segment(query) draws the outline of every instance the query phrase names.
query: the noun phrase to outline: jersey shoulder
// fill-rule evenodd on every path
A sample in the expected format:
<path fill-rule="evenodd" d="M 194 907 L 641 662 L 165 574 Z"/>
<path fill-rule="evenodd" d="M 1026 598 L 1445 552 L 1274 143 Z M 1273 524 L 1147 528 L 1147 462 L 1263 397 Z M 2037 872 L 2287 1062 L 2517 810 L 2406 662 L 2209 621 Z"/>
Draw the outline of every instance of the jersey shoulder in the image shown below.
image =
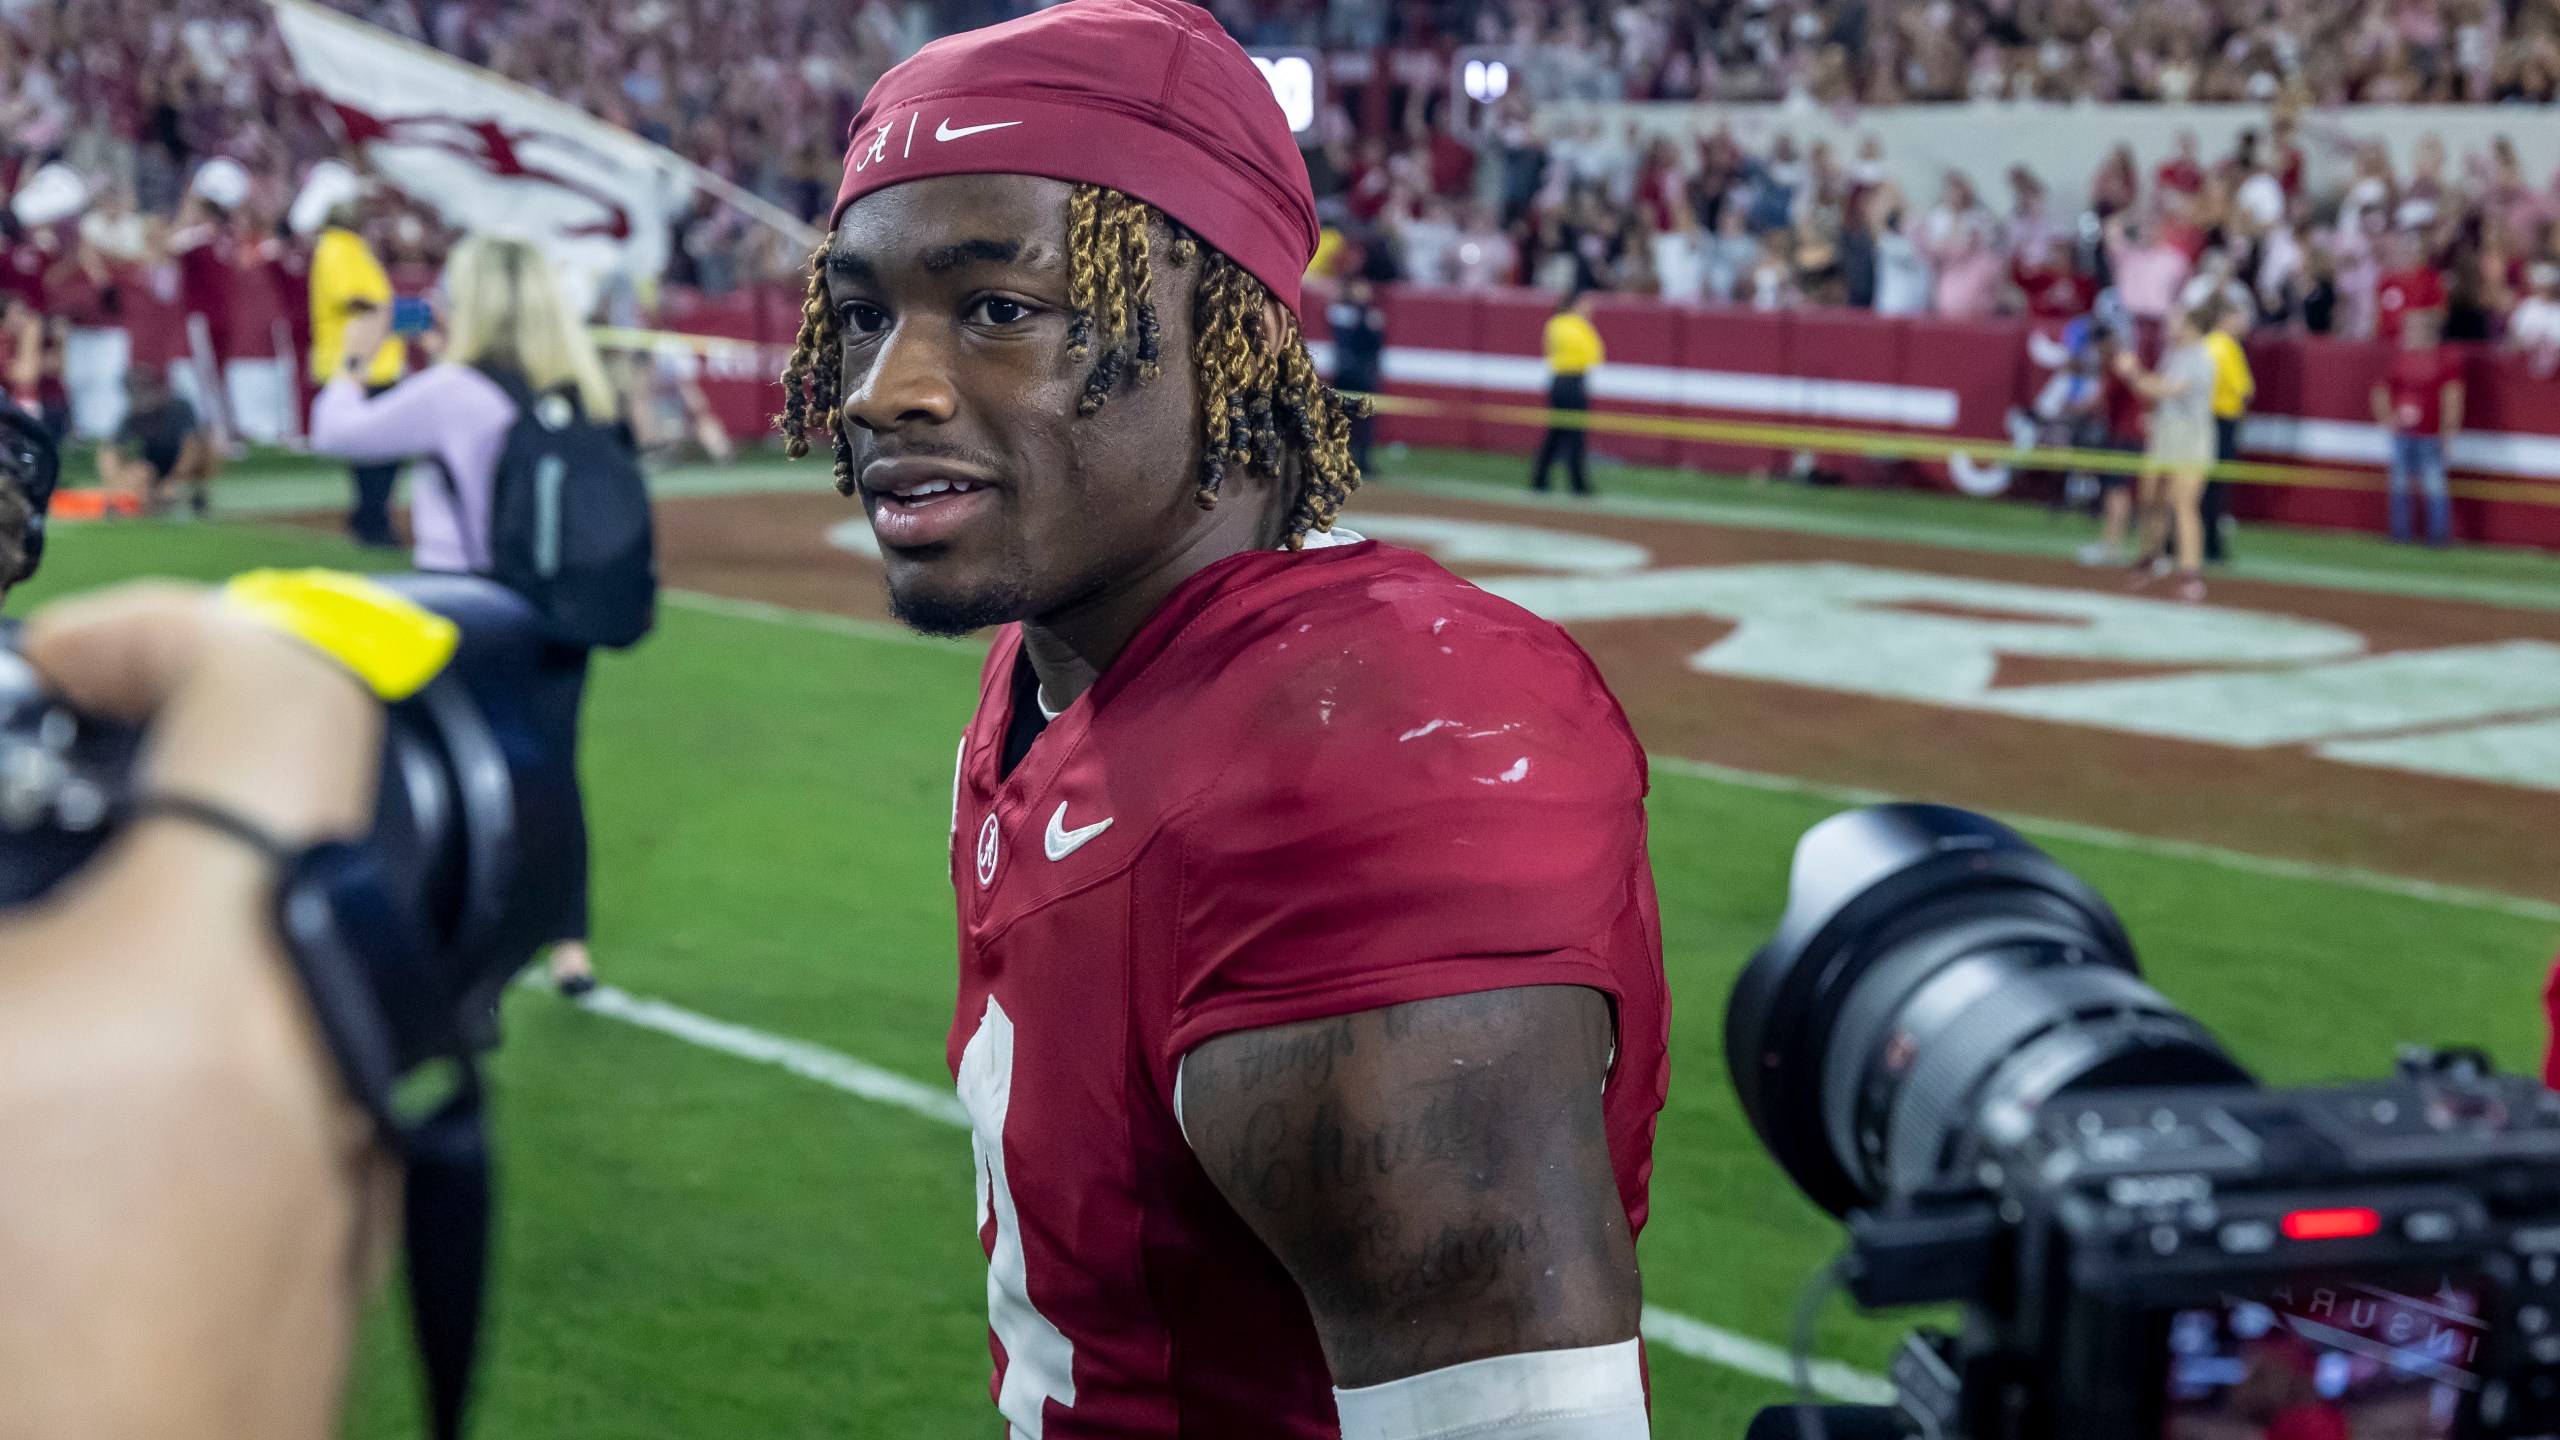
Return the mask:
<path fill-rule="evenodd" d="M 1556 625 L 1471 583 L 1417 552 L 1375 542 L 1316 552 L 1247 556 L 1189 616 L 1153 663 L 1155 704 L 1178 706 L 1192 735 L 1224 737 L 1207 758 L 1223 778 L 1246 790 L 1313 779 L 1316 766 L 1333 782 L 1350 766 L 1374 784 L 1435 783 L 1463 751 L 1472 765 L 1504 744 L 1523 749 L 1494 768 L 1495 780 L 1516 761 L 1546 756 L 1550 770 L 1642 782 L 1642 754 L 1614 697 L 1584 652 Z"/>
<path fill-rule="evenodd" d="M 1407 551 L 1366 545 L 1295 557 L 1253 557 L 1256 574 L 1234 576 L 1223 599 L 1193 615 L 1182 642 L 1156 658 L 1167 670 L 1155 754 L 1186 770 L 1184 797 L 1164 819 L 1176 872 L 1173 1055 L 1213 1033 L 1516 983 L 1614 983 L 1596 958 L 1645 892 L 1643 752 L 1589 660 L 1559 628 Z"/>

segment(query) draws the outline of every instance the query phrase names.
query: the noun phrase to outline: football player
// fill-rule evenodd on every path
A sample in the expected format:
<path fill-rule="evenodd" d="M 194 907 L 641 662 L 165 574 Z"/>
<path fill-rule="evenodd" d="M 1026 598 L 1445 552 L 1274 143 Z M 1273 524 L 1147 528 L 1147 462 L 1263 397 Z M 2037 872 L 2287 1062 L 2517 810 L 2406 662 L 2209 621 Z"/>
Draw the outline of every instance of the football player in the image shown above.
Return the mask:
<path fill-rule="evenodd" d="M 1348 405 L 1319 379 L 1298 315 L 1318 223 L 1303 161 L 1269 85 L 1204 10 L 1173 0 L 1073 0 L 925 47 L 866 98 L 785 381 L 790 446 L 832 445 L 838 483 L 870 516 L 897 613 L 933 634 L 999 627 L 957 763 L 952 840 L 961 984 L 947 1053 L 973 1123 L 998 1407 L 1014 1437 L 1293 1437 L 1617 1440 L 1646 1434 L 1636 1248 L 1665 1073 L 1667 1005 L 1645 840 L 1643 751 L 1587 657 L 1555 627 L 1409 553 L 1334 525 L 1353 486 Z"/>

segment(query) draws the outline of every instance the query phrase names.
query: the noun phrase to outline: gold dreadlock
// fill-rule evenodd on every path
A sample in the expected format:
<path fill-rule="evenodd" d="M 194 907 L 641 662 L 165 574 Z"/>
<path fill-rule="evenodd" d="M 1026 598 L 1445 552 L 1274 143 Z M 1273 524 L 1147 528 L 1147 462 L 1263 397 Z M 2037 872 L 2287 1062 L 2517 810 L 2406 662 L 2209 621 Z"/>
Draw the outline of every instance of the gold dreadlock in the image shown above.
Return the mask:
<path fill-rule="evenodd" d="M 1080 415 L 1094 415 L 1124 383 L 1147 384 L 1160 374 L 1160 325 L 1151 297 L 1153 238 L 1161 228 L 1173 266 L 1200 269 L 1193 288 L 1193 356 L 1200 380 L 1203 459 L 1194 496 L 1203 509 L 1214 507 L 1230 467 L 1248 466 L 1291 486 L 1292 499 L 1284 527 L 1285 544 L 1295 550 L 1311 531 L 1328 529 L 1361 478 L 1349 455 L 1350 422 L 1367 414 L 1367 402 L 1336 393 L 1319 378 L 1295 318 L 1284 310 L 1277 330 L 1268 324 L 1270 293 L 1258 280 L 1149 204 L 1103 186 L 1077 185 L 1071 194 L 1068 219 L 1070 355 L 1094 360 L 1076 406 Z M 836 317 L 826 298 L 822 247 L 811 259 L 811 274 L 795 348 L 781 376 L 786 406 L 777 420 L 793 459 L 806 455 L 813 433 L 833 439 L 837 488 L 850 494 L 854 485 L 852 453 L 841 415 L 842 381 Z"/>

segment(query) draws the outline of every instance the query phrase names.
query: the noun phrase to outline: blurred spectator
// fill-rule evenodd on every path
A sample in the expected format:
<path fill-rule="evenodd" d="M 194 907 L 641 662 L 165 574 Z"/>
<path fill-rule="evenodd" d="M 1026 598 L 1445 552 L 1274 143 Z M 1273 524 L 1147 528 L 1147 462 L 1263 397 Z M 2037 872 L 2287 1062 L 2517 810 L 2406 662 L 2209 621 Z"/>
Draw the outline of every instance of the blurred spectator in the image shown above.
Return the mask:
<path fill-rule="evenodd" d="M 1382 388 L 1385 339 L 1385 312 L 1377 303 L 1373 286 L 1365 277 L 1355 275 L 1345 282 L 1340 294 L 1326 309 L 1333 355 L 1332 384 L 1342 390 L 1374 394 Z M 1364 415 L 1351 421 L 1350 445 L 1353 461 L 1364 475 L 1370 472 L 1370 452 L 1375 418 Z"/>
<path fill-rule="evenodd" d="M 1544 348 L 1551 379 L 1548 400 L 1550 410 L 1573 413 L 1589 411 L 1588 374 L 1604 360 L 1604 346 L 1590 319 L 1591 299 L 1589 291 L 1577 291 L 1569 296 L 1545 325 Z M 1587 471 L 1587 429 L 1578 423 L 1551 424 L 1542 442 L 1533 470 L 1532 490 L 1546 492 L 1552 466 L 1562 462 L 1575 495 L 1593 494 Z"/>
<path fill-rule="evenodd" d="M 2244 300 L 2240 306 L 2225 301 L 2217 307 L 2215 324 L 2203 342 L 2212 361 L 2211 409 L 2215 431 L 2215 461 L 2226 464 L 2240 458 L 2240 426 L 2255 395 L 2255 379 L 2240 341 L 2250 327 Z M 2199 511 L 2204 561 L 2215 565 L 2227 561 L 2228 518 L 2227 481 L 2215 477 L 2206 481 L 2200 500 Z"/>
<path fill-rule="evenodd" d="M 2151 7 L 2110 0 L 1438 0 L 1430 5 L 1224 0 L 1213 12 L 1247 42 L 1388 47 L 1408 56 L 1459 42 L 1509 45 L 1527 57 L 1501 103 L 1456 129 L 1442 95 L 1398 81 L 1399 111 L 1345 89 L 1322 110 L 1308 163 L 1330 227 L 1373 281 L 1608 289 L 1741 305 L 1851 304 L 1886 313 L 2017 314 L 2055 321 L 2111 286 L 2138 317 L 2159 322 L 2186 292 L 2234 300 L 2257 322 L 2358 338 L 2395 331 L 2400 311 L 2440 290 L 2448 335 L 2496 338 L 2512 327 L 2530 262 L 2560 260 L 2550 236 L 2560 189 L 2526 174 L 2512 144 L 2457 156 L 2440 143 L 2417 146 L 2403 174 L 2381 144 L 2349 141 L 2355 101 L 2548 100 L 2560 87 L 2560 0 L 2190 1 Z M 0 286 L 38 303 L 58 334 L 76 423 L 93 437 L 113 431 L 123 402 L 125 301 L 174 288 L 187 317 L 185 382 L 201 413 L 267 439 L 293 398 L 269 362 L 307 311 L 297 290 L 312 248 L 274 223 L 305 175 L 338 150 L 327 116 L 299 91 L 266 11 L 251 0 L 0 0 L 0 181 L 19 183 L 53 160 L 81 194 L 66 223 L 0 224 Z M 962 9 L 871 0 L 656 0 L 616 8 L 588 0 L 328 1 L 612 120 L 803 216 L 822 216 L 835 191 L 838 141 L 872 78 L 943 25 L 988 19 L 1031 0 Z M 1685 119 L 1542 107 L 1551 100 L 1798 100 L 1807 113 L 1926 101 L 2261 103 L 2270 118 L 2221 154 L 2187 131 L 2169 156 L 2117 145 L 2091 176 L 2086 210 L 2066 214 L 2048 176 L 2013 167 L 1993 204 L 1960 179 L 1927 209 L 1903 203 L 1881 138 L 1861 133 L 1846 160 L 1804 130 L 1684 132 Z M 667 283 L 721 295 L 788 275 L 801 259 L 736 207 L 704 197 L 669 219 Z M 454 237 L 386 190 L 364 200 L 342 228 L 378 256 L 393 292 L 421 294 Z M 2311 173 L 2301 113 L 2318 113 L 2318 144 L 2352 174 Z"/>
<path fill-rule="evenodd" d="M 106 492 L 141 514 L 163 513 L 183 486 L 190 509 L 198 518 L 206 514 L 219 451 L 193 405 L 172 390 L 165 370 L 155 363 L 132 365 L 127 376 L 129 402 L 118 432 L 100 449 L 96 463 Z"/>
<path fill-rule="evenodd" d="M 1509 234 L 1498 225 L 1490 208 L 1482 204 L 1469 206 L 1466 225 L 1459 232 L 1451 249 L 1451 283 L 1462 288 L 1484 288 L 1516 283 L 1520 251 Z"/>
<path fill-rule="evenodd" d="M 2192 602 L 2204 599 L 2201 503 L 2208 468 L 2214 459 L 2213 394 L 2216 368 L 2204 340 L 2221 318 L 2218 301 L 2196 311 L 2176 310 L 2168 321 L 2163 357 L 2157 371 L 2144 368 L 2130 348 L 2119 352 L 2115 362 L 2122 377 L 2151 404 L 2147 427 L 2147 461 L 2140 477 L 2141 538 L 2136 550 L 2137 562 L 2146 564 L 2165 539 L 2173 548 L 2179 598 Z"/>
<path fill-rule="evenodd" d="M 1875 311 L 1881 315 L 1911 315 L 1926 312 L 1931 296 L 1931 274 L 1928 259 L 1906 231 L 1906 215 L 1898 190 L 1889 183 L 1870 192 L 1873 208 L 1881 217 L 1875 232 L 1876 264 Z"/>
<path fill-rule="evenodd" d="M 2202 193 L 2206 177 L 2200 158 L 2200 143 L 2194 130 L 2180 130 L 2177 135 L 2175 153 L 2155 169 L 2154 184 L 2158 191 L 2193 197 Z"/>
<path fill-rule="evenodd" d="M 2325 336 L 2335 332 L 2339 299 L 2334 261 L 2330 247 L 2323 244 L 2310 247 L 2305 253 L 2298 315 L 2306 333 Z"/>
<path fill-rule="evenodd" d="M 2140 320 L 2163 321 L 2173 309 L 2193 267 L 2190 256 L 2174 242 L 2162 225 L 2138 223 L 2121 213 L 2107 221 L 2106 252 L 2118 295 L 2128 312 Z"/>
<path fill-rule="evenodd" d="M 2135 368 L 2120 358 L 2132 350 L 2116 330 L 2103 327 L 2094 349 L 2099 352 L 2102 383 L 2100 406 L 2105 436 L 2100 448 L 2130 454 L 2142 454 L 2146 449 L 2146 410 L 2144 398 L 2131 379 Z M 2107 565 L 2124 563 L 2134 505 L 2134 476 L 2118 471 L 2100 473 L 2102 530 L 2101 539 L 2082 549 L 2079 556 L 2082 565 Z"/>
<path fill-rule="evenodd" d="M 1918 246 L 1935 274 L 1934 312 L 1949 318 L 1976 318 L 1993 312 L 2003 274 L 1998 223 L 1977 198 L 1969 182 L 1952 171 L 1944 179 L 1940 204 L 1925 218 Z"/>
<path fill-rule="evenodd" d="M 2378 0 L 2371 4 L 2326 4 L 2292 0 L 2187 0 L 2175 6 L 2022 3 L 2004 0 L 1620 0 L 1594 9 L 1562 0 L 1448 0 L 1433 6 L 1404 7 L 1386 27 L 1403 43 L 1507 43 L 1534 57 L 1518 82 L 1533 100 L 1803 100 L 1825 105 L 1977 100 L 2262 103 L 2290 94 L 2320 106 L 2353 103 L 2551 102 L 2560 92 L 2560 14 L 2549 0 Z M 2196 194 L 2205 159 L 2190 147 L 2170 178 Z M 2280 129 L 2264 158 L 2284 181 L 2295 137 Z"/>
<path fill-rule="evenodd" d="M 2389 266 L 2378 277 L 2374 285 L 2375 337 L 2386 342 L 2397 342 L 2410 315 L 2425 312 L 2440 321 L 2448 299 L 2443 277 L 2426 258 L 2424 238 L 2416 232 L 2404 231 L 2390 237 L 2383 251 Z"/>
<path fill-rule="evenodd" d="M 2444 545 L 2450 540 L 2450 502 L 2447 477 L 2447 446 L 2461 428 L 2464 394 L 2460 359 L 2440 346 L 2438 312 L 2421 308 L 2404 314 L 2398 343 L 2383 377 L 2373 388 L 2372 403 L 2376 422 L 2390 433 L 2388 489 L 2391 538 L 2404 543 L 2412 539 L 2411 512 L 2412 490 L 2423 490 L 2426 499 L 2429 544 Z"/>
<path fill-rule="evenodd" d="M 2534 376 L 2548 379 L 2560 366 L 2560 263 L 2535 262 L 2529 270 L 2530 293 L 2508 317 L 2507 344 L 2525 353 Z"/>
<path fill-rule="evenodd" d="M 2114 148 L 2091 181 L 2090 190 L 2092 208 L 2102 220 L 2130 209 L 2137 203 L 2140 193 L 2140 181 L 2131 146 L 2120 144 Z"/>
<path fill-rule="evenodd" d="M 311 340 L 309 374 L 315 385 L 325 386 L 343 377 L 348 331 L 361 318 L 380 317 L 386 324 L 394 296 L 387 272 L 363 237 L 356 232 L 356 197 L 352 177 L 341 184 L 317 177 L 310 187 L 296 210 L 321 212 L 308 281 Z M 350 467 L 355 499 L 347 521 L 350 534 L 362 545 L 383 548 L 399 544 L 391 523 L 390 502 L 398 475 L 398 463 L 375 461 Z M 395 384 L 406 371 L 405 343 L 400 336 L 391 335 L 363 356 L 363 372 L 355 378 L 375 394 Z"/>
<path fill-rule="evenodd" d="M 68 404 L 60 381 L 60 358 L 57 335 L 34 304 L 14 293 L 0 293 L 0 388 L 4 388 L 8 401 L 23 413 L 37 418 L 47 432 L 59 440 L 67 433 L 69 422 Z"/>

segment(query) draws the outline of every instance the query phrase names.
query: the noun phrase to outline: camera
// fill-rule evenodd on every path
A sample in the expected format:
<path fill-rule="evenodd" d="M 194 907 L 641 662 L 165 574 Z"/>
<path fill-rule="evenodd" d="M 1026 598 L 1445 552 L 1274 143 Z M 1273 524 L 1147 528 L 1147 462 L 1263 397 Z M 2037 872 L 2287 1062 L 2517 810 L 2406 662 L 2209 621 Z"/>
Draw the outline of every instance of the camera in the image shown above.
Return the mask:
<path fill-rule="evenodd" d="M 15 546 L 0 545 L 0 553 L 13 548 L 19 557 L 13 573 L 0 574 L 0 590 L 32 577 L 42 557 L 49 503 L 58 481 L 60 459 L 57 441 L 40 418 L 23 410 L 4 394 L 0 394 L 0 481 L 24 503 L 23 533 L 15 538 Z"/>
<path fill-rule="evenodd" d="M 584 846 L 570 735 L 529 701 L 555 650 L 531 604 L 494 581 L 455 573 L 381 576 L 378 583 L 457 623 L 458 645 L 443 669 L 414 695 L 387 708 L 372 830 L 359 840 L 319 843 L 283 860 L 274 898 L 275 926 L 350 1095 L 372 1118 L 382 1143 L 402 1158 L 410 1304 L 427 1375 L 433 1433 L 459 1433 L 474 1353 L 485 1268 L 489 1202 L 487 1151 L 475 1057 L 496 1043 L 497 998 L 514 973 L 558 933 L 562 909 L 584 884 Z M 134 775 L 146 738 L 138 728 L 77 713 L 46 693 L 23 657 L 0 648 L 0 909 L 35 901 L 82 867 L 146 804 Z"/>
<path fill-rule="evenodd" d="M 1892 1363 L 1899 1427 L 1913 1434 L 1986 1440 L 2268 1440 L 2529 1436 L 2560 1433 L 2560 1097 L 2530 1078 L 2498 1075 L 2477 1051 L 2405 1051 L 2390 1079 L 2289 1089 L 2261 1088 L 2206 1030 L 2145 983 L 2120 920 L 2094 890 L 2004 825 L 1947 806 L 1885 805 L 1832 816 L 1799 841 L 1784 918 L 1738 979 L 1725 1020 L 1728 1070 L 1755 1132 L 1792 1181 L 1848 1226 L 1837 1277 L 1863 1307 L 1958 1303 L 1959 1328 L 1915 1332 Z"/>

